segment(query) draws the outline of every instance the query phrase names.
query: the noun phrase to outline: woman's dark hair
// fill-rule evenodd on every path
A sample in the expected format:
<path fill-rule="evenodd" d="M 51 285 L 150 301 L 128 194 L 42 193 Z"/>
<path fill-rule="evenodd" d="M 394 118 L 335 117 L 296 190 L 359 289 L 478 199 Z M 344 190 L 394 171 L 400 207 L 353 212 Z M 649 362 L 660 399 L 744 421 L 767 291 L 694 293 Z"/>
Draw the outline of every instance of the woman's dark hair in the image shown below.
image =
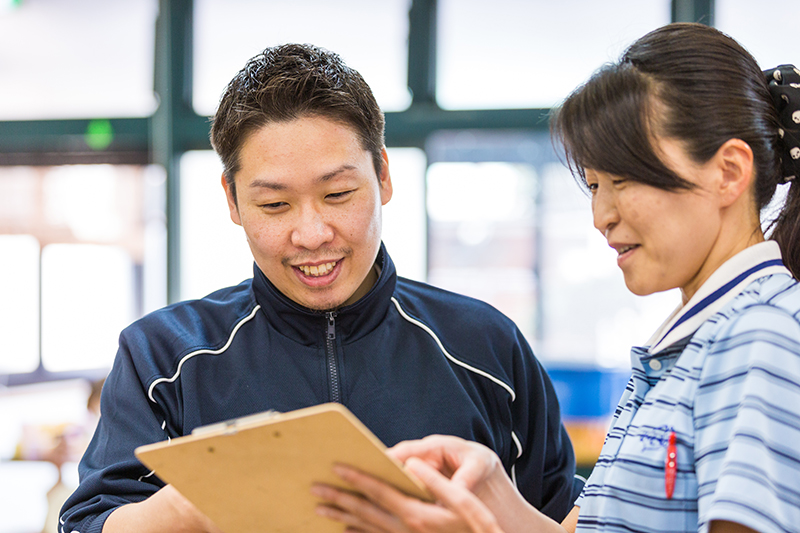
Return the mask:
<path fill-rule="evenodd" d="M 782 142 L 779 135 L 779 120 L 764 74 L 752 56 L 733 39 L 717 30 L 701 24 L 676 23 L 662 27 L 644 36 L 629 47 L 618 62 L 601 67 L 584 85 L 577 88 L 554 113 L 551 122 L 552 138 L 563 146 L 567 165 L 579 181 L 585 185 L 585 169 L 602 171 L 666 190 L 690 189 L 694 186 L 667 167 L 656 153 L 653 141 L 659 137 L 680 140 L 695 163 L 703 164 L 712 158 L 726 141 L 735 138 L 746 142 L 753 151 L 755 176 L 754 196 L 759 212 L 771 201 L 780 180 Z M 780 245 L 786 265 L 797 278 L 800 273 L 800 247 L 794 244 L 800 236 L 800 186 L 793 183 L 782 212 L 774 224 L 772 236 Z"/>

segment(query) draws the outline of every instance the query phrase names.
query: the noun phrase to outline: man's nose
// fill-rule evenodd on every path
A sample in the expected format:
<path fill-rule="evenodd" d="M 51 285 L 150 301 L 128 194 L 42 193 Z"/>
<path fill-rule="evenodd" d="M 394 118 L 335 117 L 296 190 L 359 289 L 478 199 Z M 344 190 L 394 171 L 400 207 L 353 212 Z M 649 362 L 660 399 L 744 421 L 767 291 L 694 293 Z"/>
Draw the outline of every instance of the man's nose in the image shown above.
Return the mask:
<path fill-rule="evenodd" d="M 314 250 L 318 248 L 324 244 L 332 241 L 334 237 L 334 231 L 332 226 L 328 222 L 324 214 L 314 207 L 306 207 L 301 210 L 300 216 L 297 219 L 291 235 L 292 244 L 296 247 Z"/>

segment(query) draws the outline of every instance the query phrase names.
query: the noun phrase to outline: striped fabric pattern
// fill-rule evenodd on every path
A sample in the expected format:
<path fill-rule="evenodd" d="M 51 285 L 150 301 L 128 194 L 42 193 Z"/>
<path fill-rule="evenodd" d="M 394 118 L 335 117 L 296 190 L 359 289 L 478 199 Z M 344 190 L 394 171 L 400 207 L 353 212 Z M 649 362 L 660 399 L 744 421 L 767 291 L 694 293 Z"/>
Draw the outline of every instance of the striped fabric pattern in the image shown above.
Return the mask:
<path fill-rule="evenodd" d="M 632 377 L 618 407 L 598 462 L 576 504 L 581 507 L 578 531 L 648 532 L 707 531 L 712 520 L 734 521 L 761 532 L 800 531 L 800 320 L 800 285 L 786 273 L 763 275 L 727 297 L 729 301 L 705 320 L 695 332 L 653 354 L 646 348 L 632 348 Z M 665 476 L 667 446 L 672 432 L 677 438 L 677 475 L 672 498 L 667 498 Z M 764 261 L 764 254 L 751 252 L 738 260 L 740 273 Z M 691 301 L 679 314 L 690 310 Z"/>

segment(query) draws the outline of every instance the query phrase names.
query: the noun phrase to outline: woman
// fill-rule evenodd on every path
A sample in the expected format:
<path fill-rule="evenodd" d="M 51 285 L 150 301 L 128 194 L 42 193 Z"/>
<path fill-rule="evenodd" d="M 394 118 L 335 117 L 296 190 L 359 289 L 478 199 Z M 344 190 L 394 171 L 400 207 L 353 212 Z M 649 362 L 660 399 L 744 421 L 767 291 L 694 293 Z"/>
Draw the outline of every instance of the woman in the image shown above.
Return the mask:
<path fill-rule="evenodd" d="M 617 64 L 604 67 L 567 99 L 553 119 L 553 135 L 563 143 L 569 168 L 591 195 L 594 224 L 616 250 L 627 287 L 638 296 L 680 287 L 683 302 L 643 348 L 632 348 L 633 375 L 618 407 L 599 460 L 572 512 L 561 525 L 546 518 L 521 499 L 495 457 L 481 445 L 441 436 L 400 444 L 391 451 L 430 488 L 439 501 L 436 506 L 409 499 L 370 477 L 343 467 L 336 470 L 369 499 L 320 485 L 313 491 L 327 502 L 318 512 L 364 531 L 712 531 L 797 531 L 800 527 L 800 357 L 800 285 L 800 185 L 792 181 L 785 204 L 765 241 L 760 215 L 780 184 L 800 175 L 800 70 L 788 65 L 763 73 L 750 55 L 736 42 L 711 27 L 674 23 L 650 33 L 632 45 Z"/>

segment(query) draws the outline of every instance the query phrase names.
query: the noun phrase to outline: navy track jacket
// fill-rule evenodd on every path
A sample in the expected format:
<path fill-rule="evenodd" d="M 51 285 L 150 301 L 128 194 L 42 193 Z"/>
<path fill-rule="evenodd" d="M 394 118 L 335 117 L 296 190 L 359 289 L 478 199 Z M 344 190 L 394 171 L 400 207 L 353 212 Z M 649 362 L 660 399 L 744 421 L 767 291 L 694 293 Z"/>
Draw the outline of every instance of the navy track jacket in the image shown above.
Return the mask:
<path fill-rule="evenodd" d="M 145 316 L 121 332 L 118 355 L 104 386 L 101 401 L 102 416 L 93 439 L 79 466 L 81 484 L 63 507 L 61 519 L 63 532 L 99 533 L 108 515 L 120 505 L 144 500 L 164 485 L 135 459 L 133 451 L 138 446 L 189 434 L 195 427 L 271 409 L 284 412 L 332 401 L 343 403 L 387 445 L 432 434 L 450 434 L 483 443 L 495 451 L 527 500 L 560 522 L 572 507 L 571 495 L 575 465 L 572 446 L 560 419 L 559 407 L 551 382 L 513 321 L 485 303 L 396 276 L 395 268 L 383 245 L 377 258 L 381 271 L 376 285 L 360 301 L 331 313 L 307 310 L 282 295 L 255 266 L 253 279 L 213 293 L 203 299 L 175 304 Z"/>

